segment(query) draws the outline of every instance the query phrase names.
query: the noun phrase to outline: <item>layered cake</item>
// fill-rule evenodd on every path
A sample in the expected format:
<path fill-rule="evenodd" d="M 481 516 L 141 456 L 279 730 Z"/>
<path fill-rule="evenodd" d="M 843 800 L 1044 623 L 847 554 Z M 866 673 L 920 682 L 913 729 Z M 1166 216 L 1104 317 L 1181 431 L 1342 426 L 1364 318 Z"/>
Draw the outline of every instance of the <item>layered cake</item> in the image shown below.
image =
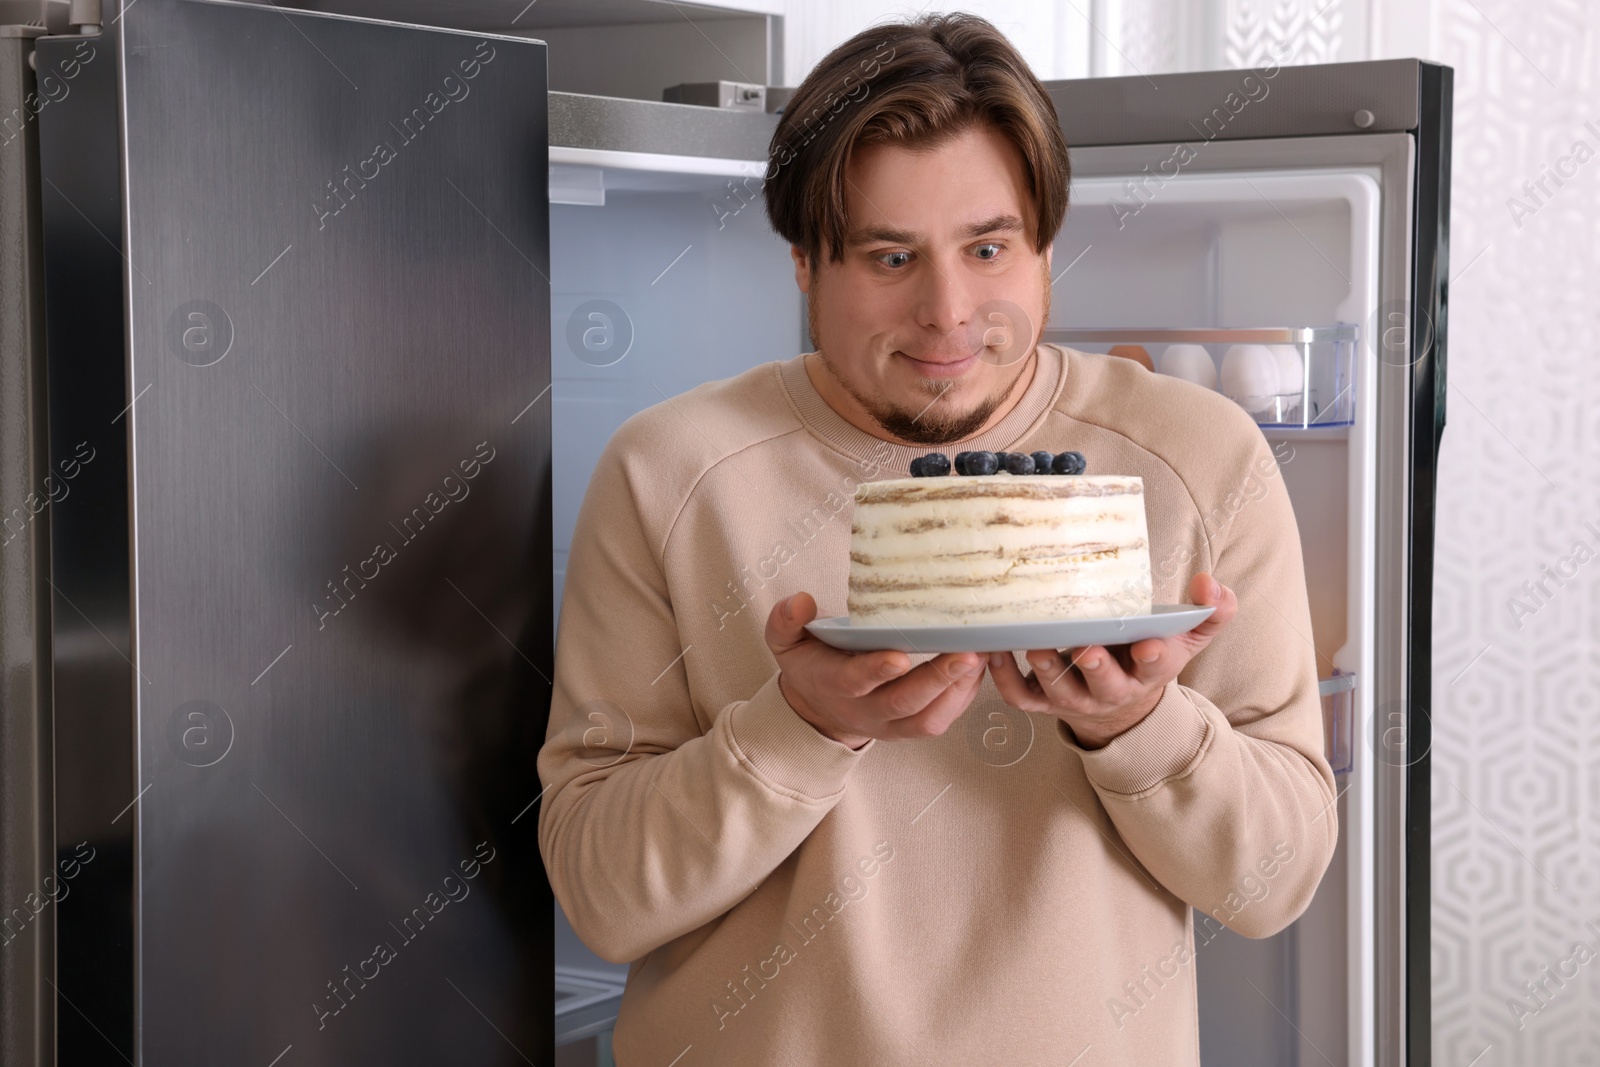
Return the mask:
<path fill-rule="evenodd" d="M 961 453 L 954 467 L 938 453 L 913 463 L 914 477 L 860 484 L 854 498 L 848 611 L 852 623 L 867 625 L 955 625 L 1124 616 L 1151 612 L 1152 583 L 1142 480 L 1135 476 L 1087 476 L 1078 453 L 1063 453 L 1064 463 L 1046 453 L 999 455 L 992 453 Z"/>

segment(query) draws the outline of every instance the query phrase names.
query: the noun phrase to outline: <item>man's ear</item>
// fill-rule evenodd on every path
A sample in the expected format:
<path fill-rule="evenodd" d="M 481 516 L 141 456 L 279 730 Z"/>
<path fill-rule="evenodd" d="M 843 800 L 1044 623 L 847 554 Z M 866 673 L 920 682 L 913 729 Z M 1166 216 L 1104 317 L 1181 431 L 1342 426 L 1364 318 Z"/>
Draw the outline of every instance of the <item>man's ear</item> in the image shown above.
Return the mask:
<path fill-rule="evenodd" d="M 795 276 L 798 287 L 803 294 L 809 294 L 811 279 L 811 266 L 810 257 L 797 245 L 791 245 L 791 254 L 795 267 Z"/>

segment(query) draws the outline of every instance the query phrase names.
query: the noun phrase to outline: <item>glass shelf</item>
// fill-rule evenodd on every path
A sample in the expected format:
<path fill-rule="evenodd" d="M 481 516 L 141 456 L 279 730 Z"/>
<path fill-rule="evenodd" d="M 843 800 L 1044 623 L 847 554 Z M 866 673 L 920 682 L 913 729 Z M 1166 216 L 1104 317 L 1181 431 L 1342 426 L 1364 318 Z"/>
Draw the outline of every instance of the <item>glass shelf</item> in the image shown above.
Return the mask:
<path fill-rule="evenodd" d="M 1352 323 L 1314 327 L 1194 328 L 1184 327 L 1046 328 L 1041 340 L 1090 351 L 1130 356 L 1156 370 L 1170 373 L 1186 362 L 1184 377 L 1223 392 L 1246 409 L 1263 429 L 1308 431 L 1350 426 L 1354 419 L 1354 353 L 1359 329 Z M 1235 395 L 1224 388 L 1231 376 L 1240 381 L 1261 381 L 1264 374 L 1273 384 L 1255 393 Z M 1259 348 L 1243 349 L 1233 357 L 1238 369 L 1224 367 L 1234 346 L 1276 346 L 1264 352 Z M 1298 389 L 1278 391 L 1286 378 L 1299 381 Z M 1171 346 L 1185 346 L 1183 351 L 1167 356 Z M 1209 371 L 1199 360 L 1209 360 Z"/>
<path fill-rule="evenodd" d="M 562 1046 L 609 1031 L 614 1024 L 625 983 L 614 974 L 578 967 L 555 965 L 556 1017 L 555 1045 Z"/>

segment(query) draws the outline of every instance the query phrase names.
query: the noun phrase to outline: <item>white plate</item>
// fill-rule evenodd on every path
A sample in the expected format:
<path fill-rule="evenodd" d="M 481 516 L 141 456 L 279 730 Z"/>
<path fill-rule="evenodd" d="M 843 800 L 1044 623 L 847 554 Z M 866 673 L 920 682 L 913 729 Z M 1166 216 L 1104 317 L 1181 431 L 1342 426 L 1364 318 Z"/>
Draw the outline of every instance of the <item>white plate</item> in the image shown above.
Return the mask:
<path fill-rule="evenodd" d="M 1164 638 L 1191 631 L 1213 613 L 1215 607 L 1190 605 L 1154 605 L 1150 614 L 1096 619 L 1078 619 L 959 625 L 909 626 L 875 625 L 851 625 L 848 616 L 815 620 L 805 626 L 814 636 L 833 647 L 858 652 L 893 650 L 915 653 L 977 652 L 1078 648 L 1096 645 L 1124 645 L 1150 638 Z"/>

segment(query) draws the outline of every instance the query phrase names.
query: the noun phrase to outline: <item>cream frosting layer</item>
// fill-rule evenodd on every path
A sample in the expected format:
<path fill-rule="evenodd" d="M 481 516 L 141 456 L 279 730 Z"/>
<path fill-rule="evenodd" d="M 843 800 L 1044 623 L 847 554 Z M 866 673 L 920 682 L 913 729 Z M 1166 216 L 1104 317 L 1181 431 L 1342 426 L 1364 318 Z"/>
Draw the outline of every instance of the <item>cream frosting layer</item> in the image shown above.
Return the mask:
<path fill-rule="evenodd" d="M 848 608 L 852 621 L 873 625 L 939 625 L 1109 617 L 1150 612 L 1152 589 L 1142 478 L 1127 476 L 996 475 L 892 479 L 859 485 L 855 495 Z"/>

